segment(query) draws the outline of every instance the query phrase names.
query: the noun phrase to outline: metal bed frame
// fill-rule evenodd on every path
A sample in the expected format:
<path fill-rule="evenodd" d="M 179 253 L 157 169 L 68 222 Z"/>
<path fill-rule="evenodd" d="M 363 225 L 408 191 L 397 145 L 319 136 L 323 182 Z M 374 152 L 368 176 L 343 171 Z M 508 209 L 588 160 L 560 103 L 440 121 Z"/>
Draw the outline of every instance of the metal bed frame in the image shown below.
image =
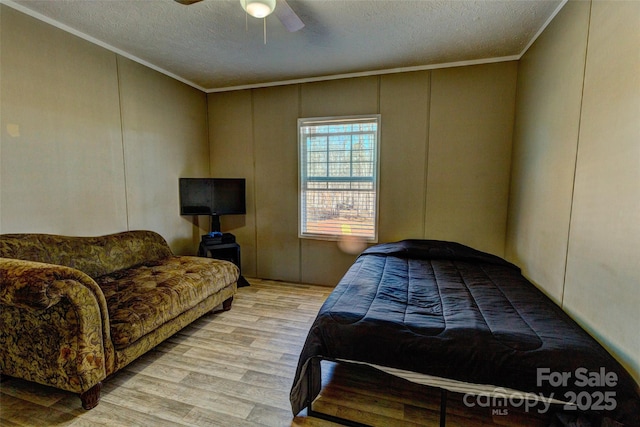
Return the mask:
<path fill-rule="evenodd" d="M 371 427 L 369 425 L 317 411 L 313 409 L 313 385 L 314 383 L 312 363 L 309 363 L 308 374 L 309 378 L 308 383 L 307 415 L 313 417 L 329 421 L 349 427 Z M 445 427 L 446 423 L 447 390 L 443 388 L 439 388 L 440 392 L 440 414 L 439 418 L 440 422 L 440 427 Z M 335 359 L 321 356 L 314 356 L 310 359 L 316 359 L 319 363 L 323 361 L 328 361 L 340 364 L 345 364 L 345 361 L 339 361 Z"/>

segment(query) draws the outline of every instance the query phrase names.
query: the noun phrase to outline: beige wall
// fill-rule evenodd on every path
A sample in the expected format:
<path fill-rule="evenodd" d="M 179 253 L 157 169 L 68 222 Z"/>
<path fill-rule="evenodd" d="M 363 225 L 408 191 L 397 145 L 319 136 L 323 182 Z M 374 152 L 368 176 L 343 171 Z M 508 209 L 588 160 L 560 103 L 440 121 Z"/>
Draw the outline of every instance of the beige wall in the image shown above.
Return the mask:
<path fill-rule="evenodd" d="M 640 336 L 637 330 L 640 320 L 640 122 L 640 56 L 638 52 L 640 41 L 637 25 L 640 20 L 640 2 L 569 2 L 520 62 L 513 169 L 507 250 L 508 257 L 522 267 L 525 273 L 598 339 L 640 380 Z"/>
<path fill-rule="evenodd" d="M 232 92 L 215 93 L 208 96 L 211 152 L 211 169 L 214 176 L 244 176 L 253 181 L 248 199 L 253 204 L 244 223 L 223 223 L 223 230 L 235 233 L 243 249 L 243 271 L 247 276 L 335 285 L 354 260 L 354 256 L 345 254 L 332 242 L 298 238 L 298 159 L 296 122 L 298 118 L 381 113 L 381 128 L 379 241 L 391 241 L 409 238 L 431 238 L 456 240 L 499 255 L 504 253 L 517 65 L 514 61 L 498 64 L 347 79 Z"/>
<path fill-rule="evenodd" d="M 127 222 L 118 90 L 117 65 L 115 55 L 7 7 L 0 5 L 2 46 L 0 59 L 1 83 L 1 152 L 0 232 L 39 232 L 69 234 L 101 234 L 126 229 Z"/>
<path fill-rule="evenodd" d="M 195 253 L 200 231 L 194 228 L 193 220 L 179 216 L 178 197 L 178 177 L 183 175 L 206 176 L 209 171 L 209 153 L 205 94 L 63 31 L 2 5 L 1 14 L 1 30 L 0 171 L 0 233 L 39 232 L 75 235 L 96 235 L 132 229 L 151 229 L 162 234 L 178 253 Z"/>
<path fill-rule="evenodd" d="M 569 2 L 519 62 L 517 97 L 517 112 L 514 139 L 508 237 L 506 247 L 508 256 L 557 303 L 562 304 L 564 280 L 579 124 L 588 27 L 589 7 L 588 2 Z"/>
<path fill-rule="evenodd" d="M 432 84 L 428 170 L 426 206 L 427 235 L 431 238 L 456 241 L 500 256 L 504 254 L 509 185 L 517 64 L 512 62 L 472 67 L 437 70 L 433 72 Z"/>

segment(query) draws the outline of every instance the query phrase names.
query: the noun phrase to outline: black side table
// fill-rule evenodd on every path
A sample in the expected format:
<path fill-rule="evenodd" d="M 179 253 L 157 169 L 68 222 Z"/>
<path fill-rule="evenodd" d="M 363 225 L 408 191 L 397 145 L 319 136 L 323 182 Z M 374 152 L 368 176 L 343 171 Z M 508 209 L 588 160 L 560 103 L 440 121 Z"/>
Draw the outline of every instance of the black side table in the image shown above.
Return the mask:
<path fill-rule="evenodd" d="M 241 251 L 239 243 L 221 243 L 205 242 L 201 241 L 198 251 L 198 256 L 207 257 L 233 262 L 240 269 L 240 276 L 237 283 L 239 287 L 248 286 L 250 285 L 246 279 L 242 276 L 241 263 Z"/>

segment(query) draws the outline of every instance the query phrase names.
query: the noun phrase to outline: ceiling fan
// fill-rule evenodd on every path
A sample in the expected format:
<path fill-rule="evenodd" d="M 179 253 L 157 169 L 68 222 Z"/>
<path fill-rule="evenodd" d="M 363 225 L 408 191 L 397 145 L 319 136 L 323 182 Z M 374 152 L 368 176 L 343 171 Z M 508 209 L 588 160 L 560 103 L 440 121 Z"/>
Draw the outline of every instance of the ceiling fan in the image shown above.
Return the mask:
<path fill-rule="evenodd" d="M 284 27 L 290 32 L 294 32 L 302 29 L 305 25 L 302 21 L 289 5 L 286 0 L 239 0 L 242 7 L 249 15 L 258 18 L 264 18 L 273 12 L 278 18 Z M 186 5 L 194 4 L 203 0 L 174 0 L 177 2 Z"/>

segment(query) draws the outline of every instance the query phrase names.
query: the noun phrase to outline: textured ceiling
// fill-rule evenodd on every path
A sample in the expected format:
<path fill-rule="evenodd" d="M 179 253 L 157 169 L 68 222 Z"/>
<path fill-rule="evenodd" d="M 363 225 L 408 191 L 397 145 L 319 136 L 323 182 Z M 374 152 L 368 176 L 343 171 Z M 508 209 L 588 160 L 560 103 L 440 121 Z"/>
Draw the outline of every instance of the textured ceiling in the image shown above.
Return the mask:
<path fill-rule="evenodd" d="M 564 3 L 564 0 L 481 0 L 287 0 L 306 25 L 301 31 L 288 33 L 273 14 L 267 18 L 267 44 L 263 43 L 263 20 L 246 16 L 238 0 L 205 0 L 187 7 L 172 0 L 5 0 L 6 4 L 82 36 L 208 92 L 228 88 L 267 85 L 290 81 L 320 79 L 338 75 L 354 75 L 409 69 L 433 68 L 447 64 L 488 62 L 519 57 Z"/>

